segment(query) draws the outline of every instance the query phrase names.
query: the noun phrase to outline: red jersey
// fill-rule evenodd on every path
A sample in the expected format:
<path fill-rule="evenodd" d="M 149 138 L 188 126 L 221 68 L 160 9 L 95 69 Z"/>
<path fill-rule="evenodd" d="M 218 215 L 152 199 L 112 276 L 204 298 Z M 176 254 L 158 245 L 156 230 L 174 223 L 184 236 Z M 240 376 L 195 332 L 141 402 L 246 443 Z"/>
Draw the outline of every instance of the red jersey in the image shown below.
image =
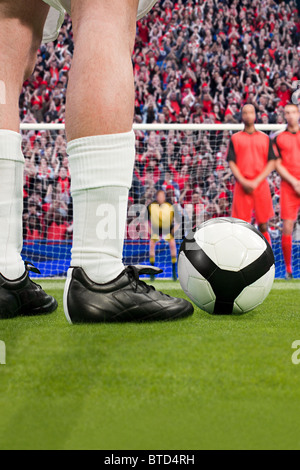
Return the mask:
<path fill-rule="evenodd" d="M 26 231 L 27 232 L 26 237 L 25 237 L 27 241 L 32 241 L 37 240 L 43 238 L 37 229 L 30 230 L 28 227 Z"/>
<path fill-rule="evenodd" d="M 283 107 L 290 102 L 291 98 L 291 92 L 290 90 L 282 91 L 280 89 L 277 91 L 277 95 L 280 100 L 280 105 L 284 106 Z"/>
<path fill-rule="evenodd" d="M 173 165 L 172 166 L 171 164 L 169 168 L 173 175 L 173 181 L 179 185 L 180 191 L 183 191 L 184 189 L 185 183 L 189 181 L 190 180 L 190 176 L 189 175 L 183 176 L 177 171 Z"/>
<path fill-rule="evenodd" d="M 262 132 L 256 130 L 252 135 L 244 131 L 240 131 L 232 136 L 230 141 L 227 159 L 229 162 L 234 161 L 244 177 L 250 180 L 254 179 L 261 174 L 270 160 L 275 160 L 276 158 L 270 138 Z"/>
<path fill-rule="evenodd" d="M 300 128 L 297 133 L 293 133 L 287 130 L 279 134 L 274 138 L 274 142 L 276 147 L 278 151 L 279 158 L 281 158 L 283 166 L 288 170 L 290 174 L 294 176 L 295 178 L 300 179 Z"/>
<path fill-rule="evenodd" d="M 56 222 L 54 222 L 49 226 L 48 231 L 47 239 L 50 240 L 61 241 L 66 239 L 67 230 L 67 226 L 65 223 L 63 224 L 58 225 Z"/>
<path fill-rule="evenodd" d="M 63 179 L 59 176 L 57 180 L 57 182 L 61 185 L 61 189 L 63 194 L 67 192 L 69 195 L 70 191 L 71 183 L 70 184 L 70 180 L 67 176 L 65 179 Z"/>

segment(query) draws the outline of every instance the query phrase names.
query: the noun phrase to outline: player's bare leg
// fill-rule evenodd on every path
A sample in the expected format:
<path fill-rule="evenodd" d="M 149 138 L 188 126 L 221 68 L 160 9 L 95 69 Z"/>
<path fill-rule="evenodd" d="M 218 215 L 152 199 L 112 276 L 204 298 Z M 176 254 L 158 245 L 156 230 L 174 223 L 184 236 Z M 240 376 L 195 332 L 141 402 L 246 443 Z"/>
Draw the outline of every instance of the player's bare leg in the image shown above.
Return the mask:
<path fill-rule="evenodd" d="M 272 246 L 272 242 L 269 231 L 268 232 L 269 226 L 268 228 L 268 223 L 262 223 L 264 224 L 259 224 L 259 229 L 260 231 L 264 236 L 270 245 L 271 246 Z"/>
<path fill-rule="evenodd" d="M 286 277 L 288 280 L 292 279 L 292 252 L 293 238 L 293 234 L 295 223 L 295 221 L 289 220 L 284 220 L 283 223 L 282 246 L 283 253 L 286 267 Z"/>
<path fill-rule="evenodd" d="M 171 252 L 172 266 L 172 272 L 173 280 L 176 281 L 177 281 L 177 274 L 176 270 L 177 262 L 177 250 L 176 243 L 175 239 L 171 239 L 169 242 L 170 252 Z"/>
<path fill-rule="evenodd" d="M 0 70 L 1 84 L 5 86 L 5 100 L 1 99 L 0 114 L 0 129 L 7 129 L 19 133 L 20 122 L 19 119 L 19 98 L 23 82 L 32 74 L 36 61 L 38 48 L 41 42 L 43 27 L 50 7 L 38 0 L 13 0 L 0 0 L 0 41 L 1 45 L 0 52 Z"/>
<path fill-rule="evenodd" d="M 21 137 L 19 133 L 19 97 L 23 81 L 32 74 L 36 59 L 36 54 L 42 38 L 42 33 L 49 7 L 39 0 L 0 0 L 0 86 L 1 90 L 0 119 L 0 226 L 0 318 L 9 318 L 19 315 L 49 313 L 56 309 L 58 303 L 51 297 L 46 295 L 40 288 L 30 281 L 28 274 L 29 266 L 24 264 L 21 257 L 22 243 L 23 180 L 24 158 L 21 148 Z"/>
<path fill-rule="evenodd" d="M 67 98 L 66 125 L 72 182 L 72 192 L 74 207 L 74 231 L 71 269 L 69 271 L 64 298 L 65 312 L 68 320 L 73 323 L 86 322 L 164 320 L 184 317 L 194 312 L 191 304 L 181 299 L 173 299 L 158 292 L 139 280 L 139 274 L 156 274 L 161 271 L 154 268 L 124 267 L 122 259 L 129 190 L 131 186 L 135 155 L 135 138 L 132 128 L 134 109 L 134 81 L 131 57 L 135 39 L 138 0 L 86 0 L 82 2 L 73 0 L 71 4 L 75 50 L 70 76 Z"/>
<path fill-rule="evenodd" d="M 87 0 L 80 2 L 73 0 L 72 5 L 72 19 L 76 48 L 73 60 L 68 89 L 68 107 L 66 116 L 67 136 L 69 141 L 83 137 L 99 135 L 107 135 L 131 132 L 134 113 L 134 82 L 131 58 L 134 46 L 136 27 L 136 17 L 138 5 L 138 0 Z"/>

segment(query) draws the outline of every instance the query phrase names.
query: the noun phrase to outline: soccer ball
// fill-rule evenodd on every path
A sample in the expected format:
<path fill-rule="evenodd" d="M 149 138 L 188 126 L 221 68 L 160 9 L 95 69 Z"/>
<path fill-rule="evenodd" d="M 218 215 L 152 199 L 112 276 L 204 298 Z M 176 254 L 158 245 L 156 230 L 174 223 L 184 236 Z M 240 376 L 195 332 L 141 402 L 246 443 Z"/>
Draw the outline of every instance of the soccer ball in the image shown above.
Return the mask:
<path fill-rule="evenodd" d="M 274 255 L 271 247 L 262 234 L 251 225 L 241 220 L 230 218 L 218 218 L 207 221 L 189 233 L 181 246 L 178 262 L 179 279 L 182 288 L 188 297 L 201 309 L 211 314 L 239 314 L 249 312 L 262 304 L 269 294 L 273 286 L 275 274 L 275 264 Z"/>

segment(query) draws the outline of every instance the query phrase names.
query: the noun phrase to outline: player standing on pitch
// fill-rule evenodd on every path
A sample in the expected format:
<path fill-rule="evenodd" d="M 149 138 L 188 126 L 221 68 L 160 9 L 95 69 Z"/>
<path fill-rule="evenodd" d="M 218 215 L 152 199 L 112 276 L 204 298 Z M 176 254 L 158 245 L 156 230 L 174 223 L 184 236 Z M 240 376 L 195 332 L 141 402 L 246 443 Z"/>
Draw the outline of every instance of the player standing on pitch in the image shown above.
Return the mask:
<path fill-rule="evenodd" d="M 177 281 L 177 274 L 176 270 L 177 262 L 177 251 L 176 242 L 174 237 L 175 231 L 175 207 L 171 202 L 167 201 L 165 192 L 163 190 L 159 190 L 156 195 L 156 200 L 149 204 L 148 209 L 148 219 L 150 226 L 151 235 L 150 244 L 150 263 L 153 267 L 155 264 L 155 251 L 156 245 L 162 238 L 168 242 L 170 250 L 172 263 L 172 271 L 173 281 Z M 155 277 L 151 277 L 151 281 L 153 281 Z"/>
<path fill-rule="evenodd" d="M 178 319 L 194 313 L 192 304 L 183 299 L 176 299 L 163 294 L 139 280 L 140 273 L 157 274 L 157 268 L 125 267 L 122 260 L 129 191 L 131 186 L 135 159 L 135 135 L 132 129 L 134 113 L 134 78 L 131 58 L 136 34 L 136 21 L 150 11 L 157 0 L 0 0 L 0 80 L 6 91 L 0 106 L 0 171 L 2 182 L 0 189 L 0 316 L 12 317 L 21 314 L 35 314 L 51 312 L 57 307 L 56 301 L 30 280 L 21 257 L 22 241 L 23 178 L 24 158 L 21 149 L 21 137 L 19 133 L 19 95 L 24 80 L 32 74 L 36 61 L 36 55 L 42 39 L 52 41 L 56 39 L 66 11 L 72 16 L 75 50 L 68 85 L 66 112 L 66 125 L 74 210 L 74 231 L 71 268 L 68 274 L 64 297 L 64 308 L 67 319 L 72 323 L 92 322 L 113 322 Z M 102 224 L 104 217 L 109 218 L 109 235 Z"/>
<path fill-rule="evenodd" d="M 299 123 L 300 115 L 298 106 L 295 104 L 288 104 L 285 108 L 285 118 L 287 122 L 287 129 L 279 134 L 274 138 L 275 150 L 277 150 L 279 159 L 276 160 L 276 169 L 282 179 L 281 188 L 281 217 L 283 221 L 282 248 L 286 266 L 287 279 L 292 279 L 292 240 L 295 223 L 297 219 L 300 208 L 300 128 Z"/>
<path fill-rule="evenodd" d="M 245 126 L 244 130 L 233 135 L 230 141 L 227 160 L 228 159 L 230 167 L 236 179 L 233 204 L 232 217 L 240 219 L 250 223 L 254 214 L 257 223 L 261 232 L 271 245 L 271 239 L 268 229 L 268 222 L 274 215 L 271 193 L 267 178 L 271 172 L 275 170 L 275 159 L 276 159 L 271 141 L 267 135 L 255 129 L 256 113 L 254 106 L 247 104 L 242 111 L 242 120 Z"/>

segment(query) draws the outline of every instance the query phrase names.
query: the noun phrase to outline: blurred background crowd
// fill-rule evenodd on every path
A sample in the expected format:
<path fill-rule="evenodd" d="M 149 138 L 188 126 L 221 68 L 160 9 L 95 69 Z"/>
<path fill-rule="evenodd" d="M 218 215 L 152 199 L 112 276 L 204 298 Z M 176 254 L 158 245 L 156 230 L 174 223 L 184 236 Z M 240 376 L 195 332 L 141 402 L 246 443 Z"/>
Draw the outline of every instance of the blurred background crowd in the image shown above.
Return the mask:
<path fill-rule="evenodd" d="M 284 124 L 283 109 L 297 88 L 300 77 L 300 21 L 295 1 L 281 2 L 272 0 L 161 0 L 146 18 L 137 23 L 137 36 L 133 59 L 135 86 L 135 122 L 140 124 L 171 123 L 240 123 L 241 109 L 245 103 L 252 103 L 256 107 L 259 124 Z M 129 206 L 140 203 L 147 205 L 154 200 L 157 189 L 164 189 L 168 199 L 195 221 L 200 215 L 203 219 L 230 214 L 234 181 L 226 161 L 229 132 L 147 132 L 137 131 L 137 155 Z M 26 160 L 24 179 L 24 238 L 28 240 L 42 239 L 55 240 L 69 240 L 72 236 L 72 203 L 70 193 L 70 178 L 64 131 L 23 131 L 23 149 Z M 20 99 L 21 120 L 25 123 L 64 123 L 66 92 L 73 51 L 71 18 L 67 17 L 57 41 L 40 47 L 36 67 L 32 77 L 25 82 Z M 279 206 L 279 178 L 274 174 L 270 180 L 276 216 L 272 222 L 274 237 L 280 231 Z M 130 238 L 130 221 L 133 216 L 128 216 L 128 235 Z M 141 239 L 145 235 L 141 229 Z"/>

